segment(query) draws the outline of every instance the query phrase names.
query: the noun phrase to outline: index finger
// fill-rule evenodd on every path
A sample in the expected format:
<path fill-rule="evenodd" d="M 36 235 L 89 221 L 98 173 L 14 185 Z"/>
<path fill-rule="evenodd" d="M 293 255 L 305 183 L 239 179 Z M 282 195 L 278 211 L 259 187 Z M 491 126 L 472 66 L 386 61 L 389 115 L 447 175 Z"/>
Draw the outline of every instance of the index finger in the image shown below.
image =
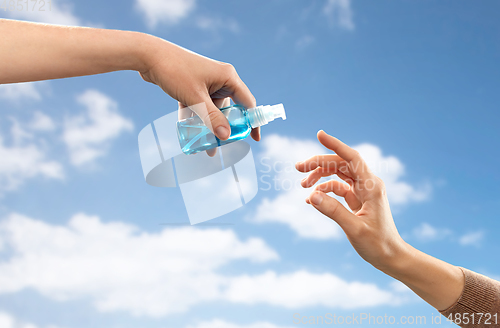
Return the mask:
<path fill-rule="evenodd" d="M 363 178 L 367 178 L 370 173 L 369 169 L 362 157 L 360 156 L 359 152 L 352 148 L 347 145 L 338 139 L 334 137 L 329 135 L 321 129 L 317 135 L 318 140 L 327 148 L 333 151 L 344 160 L 349 163 L 349 171 L 359 177 Z"/>
<path fill-rule="evenodd" d="M 321 144 L 322 144 L 327 148 L 333 151 L 343 159 L 349 162 L 354 161 L 363 160 L 359 157 L 359 153 L 338 139 L 328 134 L 322 130 L 317 133 L 317 137 Z"/>
<path fill-rule="evenodd" d="M 232 89 L 232 93 L 230 96 L 235 104 L 239 104 L 246 108 L 252 108 L 256 107 L 256 100 L 252 93 L 243 81 L 236 74 L 236 78 L 233 82 Z M 261 138 L 260 127 L 252 129 L 251 134 L 252 138 L 256 141 L 260 141 Z"/>
<path fill-rule="evenodd" d="M 256 107 L 256 100 L 252 93 L 251 93 L 249 89 L 243 81 L 237 76 L 233 83 L 232 89 L 232 93 L 230 96 L 233 100 L 235 104 L 239 104 L 246 108 L 251 108 Z"/>

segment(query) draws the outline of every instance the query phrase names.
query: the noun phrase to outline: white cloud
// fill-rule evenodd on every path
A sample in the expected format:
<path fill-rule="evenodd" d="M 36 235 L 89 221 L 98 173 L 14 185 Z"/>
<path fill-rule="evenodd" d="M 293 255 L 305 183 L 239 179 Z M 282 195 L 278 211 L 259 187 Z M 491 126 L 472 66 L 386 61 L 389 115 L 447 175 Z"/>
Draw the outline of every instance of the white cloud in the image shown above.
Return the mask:
<path fill-rule="evenodd" d="M 135 0 L 135 8 L 144 18 L 145 23 L 151 29 L 155 29 L 159 24 L 174 25 L 186 21 L 188 26 L 198 28 L 204 31 L 212 34 L 210 42 L 211 45 L 220 43 L 221 40 L 220 31 L 228 31 L 234 34 L 240 33 L 240 26 L 236 20 L 230 17 L 221 17 L 216 14 L 192 14 L 196 7 L 196 0 Z"/>
<path fill-rule="evenodd" d="M 155 233 L 148 233 L 128 224 L 117 222 L 104 223 L 98 217 L 81 214 L 74 215 L 66 225 L 60 226 L 53 225 L 17 214 L 12 214 L 0 223 L 0 238 L 3 242 L 4 248 L 12 251 L 10 257 L 2 257 L 0 263 L 0 294 L 17 292 L 30 288 L 49 298 L 61 301 L 87 298 L 100 312 L 127 311 L 135 315 L 162 316 L 187 310 L 194 305 L 206 302 L 223 301 L 241 304 L 267 304 L 279 307 L 294 308 L 318 305 L 347 309 L 388 304 L 397 304 L 401 301 L 397 293 L 381 289 L 374 284 L 359 282 L 349 282 L 329 273 L 311 273 L 304 270 L 279 274 L 270 270 L 262 274 L 233 276 L 219 273 L 219 269 L 239 260 L 263 263 L 278 259 L 278 255 L 260 238 L 240 239 L 232 230 L 216 229 L 201 229 L 193 227 L 167 228 Z"/>
<path fill-rule="evenodd" d="M 52 131 L 56 129 L 56 125 L 52 118 L 40 111 L 33 112 L 33 117 L 30 122 L 26 123 L 20 123 L 17 119 L 13 117 L 9 117 L 12 123 L 11 130 L 10 130 L 14 145 L 20 145 L 26 142 L 24 141 L 33 140 L 35 137 L 35 133 L 46 132 Z"/>
<path fill-rule="evenodd" d="M 7 100 L 13 102 L 18 102 L 22 100 L 33 100 L 38 101 L 42 99 L 42 91 L 43 85 L 48 82 L 27 82 L 24 83 L 0 84 L 0 99 Z"/>
<path fill-rule="evenodd" d="M 444 228 L 437 228 L 425 222 L 413 229 L 413 234 L 418 240 L 423 241 L 430 241 L 439 240 L 444 238 L 452 234 L 451 230 Z"/>
<path fill-rule="evenodd" d="M 44 132 L 47 131 L 52 131 L 57 127 L 52 119 L 52 118 L 42 112 L 36 110 L 33 114 L 33 118 L 31 122 L 30 122 L 28 126 L 31 130 Z"/>
<path fill-rule="evenodd" d="M 61 301 L 80 298 L 90 298 L 97 309 L 105 312 L 123 310 L 139 315 L 159 316 L 187 310 L 191 305 L 220 298 L 220 289 L 226 281 L 225 277 L 215 273 L 217 269 L 234 260 L 245 259 L 254 262 L 264 262 L 277 259 L 278 255 L 260 239 L 252 237 L 242 242 L 232 230 L 210 229 L 203 230 L 192 227 L 169 228 L 157 233 L 147 233 L 127 224 L 117 222 L 103 223 L 98 217 L 81 214 L 74 215 L 66 226 L 55 226 L 17 214 L 11 214 L 0 226 L 0 237 L 13 252 L 14 256 L 0 263 L 0 293 L 12 293 L 28 288 L 33 288 L 47 297 Z"/>
<path fill-rule="evenodd" d="M 327 0 L 327 2 L 323 9 L 323 13 L 330 19 L 330 22 L 337 25 L 341 28 L 348 30 L 354 30 L 355 26 L 353 20 L 353 15 L 351 7 L 351 0 Z"/>
<path fill-rule="evenodd" d="M 10 130 L 13 142 L 13 144 L 17 145 L 17 146 L 25 142 L 25 141 L 33 138 L 33 134 L 27 131 L 17 119 L 13 117 L 9 117 L 12 123 L 11 129 Z"/>
<path fill-rule="evenodd" d="M 23 10 L 17 10 L 4 12 L 11 18 L 50 24 L 74 26 L 80 26 L 83 24 L 80 18 L 76 17 L 73 13 L 73 7 L 71 3 L 67 1 L 53 1 L 49 4 L 48 0 L 45 2 L 45 6 L 42 7 L 42 2 L 38 1 L 36 3 L 31 1 L 29 2 L 28 11 L 26 7 L 27 5 L 25 1 L 22 1 Z M 17 3 L 21 6 L 21 0 Z"/>
<path fill-rule="evenodd" d="M 461 245 L 466 246 L 474 246 L 479 247 L 484 238 L 484 232 L 482 231 L 475 231 L 477 232 L 473 232 L 467 233 L 460 237 L 459 242 Z"/>
<path fill-rule="evenodd" d="M 35 328 L 42 327 L 32 324 L 33 323 L 28 323 L 21 321 L 9 314 L 5 312 L 0 312 L 0 328 Z M 51 326 L 46 326 L 46 328 L 57 328 L 56 326 L 50 325 Z"/>
<path fill-rule="evenodd" d="M 463 246 L 473 246 L 480 247 L 482 242 L 484 239 L 484 231 L 481 230 L 477 231 L 472 231 L 464 234 L 457 239 L 457 233 L 450 229 L 446 228 L 439 228 L 425 222 L 423 222 L 412 230 L 411 234 L 407 235 L 408 238 L 414 238 L 422 242 L 427 242 L 441 240 L 446 239 L 451 242 L 458 243 Z"/>
<path fill-rule="evenodd" d="M 330 273 L 317 274 L 304 271 L 299 271 L 287 274 L 279 274 L 269 271 L 260 275 L 254 276 L 244 276 L 233 278 L 226 293 L 228 299 L 233 302 L 248 304 L 262 303 L 294 309 L 303 307 L 320 306 L 345 309 L 362 308 L 383 305 L 397 305 L 402 301 L 396 294 L 381 289 L 373 283 L 348 282 Z"/>
<path fill-rule="evenodd" d="M 151 28 L 155 28 L 159 23 L 174 24 L 178 23 L 182 19 L 186 17 L 195 8 L 196 2 L 195 0 L 136 0 L 135 5 L 137 10 L 141 12 L 144 16 L 146 24 Z"/>
<path fill-rule="evenodd" d="M 103 156 L 107 152 L 110 142 L 117 137 L 123 132 L 132 131 L 133 127 L 132 121 L 124 117 L 119 113 L 117 103 L 112 99 L 104 94 L 94 90 L 89 90 L 77 97 L 78 103 L 86 107 L 86 111 L 79 115 L 67 118 L 64 124 L 63 139 L 68 149 L 72 164 L 79 166 L 93 162 L 97 158 Z"/>
<path fill-rule="evenodd" d="M 297 139 L 274 134 L 266 137 L 262 143 L 264 150 L 259 156 L 263 169 L 260 173 L 260 190 L 275 190 L 280 193 L 274 199 L 264 198 L 257 208 L 256 212 L 251 221 L 258 223 L 271 222 L 286 224 L 301 237 L 320 239 L 338 238 L 342 236 L 341 229 L 332 221 L 305 203 L 305 199 L 310 193 L 312 189 L 305 189 L 300 186 L 300 182 L 306 175 L 296 171 L 294 166 L 297 161 L 301 161 L 315 155 L 329 153 L 318 141 Z M 379 147 L 369 144 L 362 144 L 352 147 L 359 151 L 374 173 L 383 179 L 386 185 L 389 200 L 391 204 L 398 205 L 425 200 L 430 192 L 430 187 L 418 189 L 400 179 L 404 174 L 404 165 L 394 156 L 383 156 Z"/>
<path fill-rule="evenodd" d="M 279 326 L 266 322 L 258 322 L 250 324 L 245 325 L 241 325 L 233 323 L 218 319 L 212 319 L 214 320 L 203 322 L 198 323 L 195 325 L 190 325 L 186 328 L 292 328 L 289 326 L 287 327 L 283 326 Z"/>
<path fill-rule="evenodd" d="M 341 230 L 335 222 L 319 213 L 313 208 L 305 203 L 305 198 L 310 194 L 309 190 L 302 191 L 298 189 L 292 189 L 282 193 L 274 199 L 264 198 L 257 208 L 256 213 L 252 221 L 256 223 L 276 222 L 287 225 L 302 238 L 323 239 L 339 239 L 342 235 Z"/>
<path fill-rule="evenodd" d="M 29 139 L 31 135 L 22 129 L 15 119 L 12 129 L 14 143 L 9 146 L 5 145 L 4 138 L 0 136 L 0 169 L 0 193 L 17 189 L 28 179 L 40 176 L 55 179 L 62 179 L 64 175 L 63 168 L 60 163 L 47 159 L 47 152 L 45 148 L 34 143 L 27 143 L 24 139 Z"/>

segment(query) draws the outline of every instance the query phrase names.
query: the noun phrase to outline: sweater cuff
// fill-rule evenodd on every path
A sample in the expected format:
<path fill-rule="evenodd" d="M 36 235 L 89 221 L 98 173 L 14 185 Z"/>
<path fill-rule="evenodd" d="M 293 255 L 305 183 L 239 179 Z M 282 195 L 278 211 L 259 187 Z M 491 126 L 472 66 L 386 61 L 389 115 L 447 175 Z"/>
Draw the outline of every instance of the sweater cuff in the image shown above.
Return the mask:
<path fill-rule="evenodd" d="M 485 314 L 489 312 L 492 316 L 500 311 L 500 282 L 494 280 L 483 275 L 476 273 L 464 268 L 460 267 L 464 275 L 465 283 L 462 294 L 456 302 L 447 309 L 440 311 L 440 313 L 447 317 L 452 314 L 454 317 L 456 313 L 466 314 L 481 313 Z"/>

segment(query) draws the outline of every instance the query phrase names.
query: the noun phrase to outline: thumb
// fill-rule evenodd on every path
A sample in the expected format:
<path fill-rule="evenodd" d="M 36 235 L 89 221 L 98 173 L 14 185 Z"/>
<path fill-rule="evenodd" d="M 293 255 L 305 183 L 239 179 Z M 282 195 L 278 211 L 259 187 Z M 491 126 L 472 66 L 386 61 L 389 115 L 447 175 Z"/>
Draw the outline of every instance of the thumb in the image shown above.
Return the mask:
<path fill-rule="evenodd" d="M 310 199 L 311 204 L 319 211 L 323 214 L 329 217 L 333 220 L 338 223 L 341 228 L 346 232 L 352 229 L 353 225 L 357 222 L 356 220 L 356 216 L 344 207 L 339 201 L 332 197 L 331 197 L 320 191 L 316 191 L 311 194 Z"/>
<path fill-rule="evenodd" d="M 229 123 L 227 119 L 222 113 L 218 107 L 214 104 L 211 98 L 207 94 L 207 96 L 203 98 L 203 102 L 193 105 L 188 107 L 197 114 L 208 128 L 221 140 L 227 140 L 230 135 L 230 127 Z"/>

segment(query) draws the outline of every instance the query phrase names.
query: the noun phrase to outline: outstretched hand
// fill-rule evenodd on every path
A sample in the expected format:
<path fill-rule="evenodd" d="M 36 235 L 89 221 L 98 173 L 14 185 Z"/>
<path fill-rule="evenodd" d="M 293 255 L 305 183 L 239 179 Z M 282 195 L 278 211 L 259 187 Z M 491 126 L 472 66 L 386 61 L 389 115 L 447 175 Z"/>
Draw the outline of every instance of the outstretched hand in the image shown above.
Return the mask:
<path fill-rule="evenodd" d="M 362 258 L 383 272 L 401 281 L 427 302 L 439 310 L 447 309 L 458 299 L 464 287 L 464 275 L 459 268 L 422 252 L 414 248 L 403 240 L 397 230 L 390 209 L 385 187 L 383 181 L 372 173 L 358 152 L 337 139 L 327 134 L 323 131 L 319 131 L 317 137 L 321 144 L 337 154 L 318 155 L 296 164 L 297 171 L 310 173 L 302 182 L 302 186 L 306 188 L 312 187 L 323 177 L 337 175 L 343 182 L 332 180 L 316 185 L 306 201 L 322 213 L 338 223 L 355 249 Z M 334 198 L 326 194 L 330 192 L 344 198 L 350 211 Z"/>
<path fill-rule="evenodd" d="M 301 172 L 311 172 L 301 183 L 304 188 L 309 188 L 316 184 L 322 177 L 336 175 L 345 182 L 332 180 L 316 185 L 306 201 L 322 213 L 338 223 L 355 249 L 361 257 L 374 266 L 380 269 L 393 264 L 398 254 L 405 248 L 406 244 L 400 236 L 393 221 L 383 181 L 372 173 L 358 152 L 337 139 L 327 134 L 323 131 L 319 131 L 317 137 L 321 144 L 337 154 L 318 155 L 296 164 L 296 169 Z M 330 192 L 344 198 L 350 210 L 346 208 L 336 199 L 326 194 Z"/>

